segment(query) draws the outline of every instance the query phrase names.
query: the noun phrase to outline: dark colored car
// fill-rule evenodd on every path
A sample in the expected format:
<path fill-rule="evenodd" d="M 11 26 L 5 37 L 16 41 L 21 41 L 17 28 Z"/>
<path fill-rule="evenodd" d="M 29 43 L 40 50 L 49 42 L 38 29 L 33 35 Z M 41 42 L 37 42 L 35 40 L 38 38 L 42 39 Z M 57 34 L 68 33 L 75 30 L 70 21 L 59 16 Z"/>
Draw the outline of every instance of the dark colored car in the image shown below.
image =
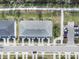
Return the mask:
<path fill-rule="evenodd" d="M 64 38 L 67 38 L 68 30 L 66 27 L 64 30 Z"/>

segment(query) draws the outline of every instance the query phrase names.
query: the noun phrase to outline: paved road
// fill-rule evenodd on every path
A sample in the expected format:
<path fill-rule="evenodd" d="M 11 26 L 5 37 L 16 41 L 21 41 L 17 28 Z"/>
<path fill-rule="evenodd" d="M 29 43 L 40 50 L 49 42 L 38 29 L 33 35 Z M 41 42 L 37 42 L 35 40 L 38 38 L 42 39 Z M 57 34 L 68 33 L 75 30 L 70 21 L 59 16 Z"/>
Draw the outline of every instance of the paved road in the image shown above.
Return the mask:
<path fill-rule="evenodd" d="M 79 46 L 75 46 L 71 45 L 73 46 L 69 46 L 65 45 L 67 46 L 15 46 L 11 47 L 13 46 L 8 46 L 0 47 L 0 52 L 32 52 L 34 51 L 43 52 L 41 51 L 46 52 L 79 52 Z"/>

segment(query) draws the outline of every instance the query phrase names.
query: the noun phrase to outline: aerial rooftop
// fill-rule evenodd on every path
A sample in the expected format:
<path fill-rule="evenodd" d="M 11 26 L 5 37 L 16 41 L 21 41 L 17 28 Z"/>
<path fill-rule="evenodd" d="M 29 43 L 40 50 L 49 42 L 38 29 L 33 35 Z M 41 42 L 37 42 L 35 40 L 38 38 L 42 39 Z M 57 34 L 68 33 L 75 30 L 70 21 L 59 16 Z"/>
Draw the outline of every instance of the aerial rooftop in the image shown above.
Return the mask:
<path fill-rule="evenodd" d="M 21 21 L 19 25 L 19 34 L 20 36 L 29 37 L 52 37 L 52 22 L 50 21 Z"/>
<path fill-rule="evenodd" d="M 15 36 L 15 21 L 5 20 L 0 20 L 0 37 L 6 37 L 11 36 Z"/>

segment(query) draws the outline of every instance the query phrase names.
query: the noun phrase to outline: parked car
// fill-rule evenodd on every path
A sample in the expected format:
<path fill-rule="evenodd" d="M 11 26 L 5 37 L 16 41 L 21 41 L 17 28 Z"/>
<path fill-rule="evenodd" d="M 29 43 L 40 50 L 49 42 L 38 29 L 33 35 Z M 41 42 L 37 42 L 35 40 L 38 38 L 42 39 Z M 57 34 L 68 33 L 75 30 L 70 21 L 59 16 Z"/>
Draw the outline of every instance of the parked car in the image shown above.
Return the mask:
<path fill-rule="evenodd" d="M 67 38 L 68 30 L 68 28 L 65 28 L 64 31 L 64 38 Z"/>

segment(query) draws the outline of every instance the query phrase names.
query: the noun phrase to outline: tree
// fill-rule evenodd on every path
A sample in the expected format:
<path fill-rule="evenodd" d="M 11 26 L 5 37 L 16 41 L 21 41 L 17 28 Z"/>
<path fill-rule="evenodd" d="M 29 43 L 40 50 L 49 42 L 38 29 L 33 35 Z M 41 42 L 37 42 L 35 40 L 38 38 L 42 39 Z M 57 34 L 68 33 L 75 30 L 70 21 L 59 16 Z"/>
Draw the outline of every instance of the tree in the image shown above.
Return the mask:
<path fill-rule="evenodd" d="M 39 18 L 39 20 L 42 20 L 42 12 L 38 12 Z"/>
<path fill-rule="evenodd" d="M 17 17 L 20 17 L 21 14 L 19 9 L 16 13 Z"/>
<path fill-rule="evenodd" d="M 4 11 L 2 11 L 2 18 L 4 19 L 6 17 Z"/>
<path fill-rule="evenodd" d="M 79 2 L 79 0 L 69 0 L 72 2 Z"/>
<path fill-rule="evenodd" d="M 37 11 L 39 19 L 40 20 L 44 19 L 42 17 L 42 11 L 38 10 L 40 11 Z"/>
<path fill-rule="evenodd" d="M 60 29 L 58 24 L 54 24 L 53 29 L 53 33 L 54 37 L 58 37 L 60 33 L 60 30 L 58 29 Z"/>

